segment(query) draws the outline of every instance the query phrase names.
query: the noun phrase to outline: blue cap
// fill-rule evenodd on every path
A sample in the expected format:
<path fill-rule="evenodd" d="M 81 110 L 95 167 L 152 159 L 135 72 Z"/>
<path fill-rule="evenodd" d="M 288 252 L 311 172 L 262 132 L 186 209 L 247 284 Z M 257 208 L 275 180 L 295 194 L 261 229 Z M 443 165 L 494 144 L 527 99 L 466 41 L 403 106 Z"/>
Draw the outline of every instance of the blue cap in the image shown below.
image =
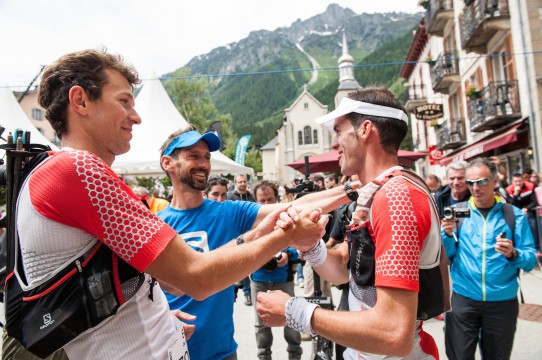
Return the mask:
<path fill-rule="evenodd" d="M 220 149 L 220 139 L 215 133 L 211 132 L 204 133 L 203 135 L 194 130 L 191 130 L 180 135 L 172 141 L 166 150 L 165 150 L 163 155 L 170 156 L 173 152 L 176 149 L 189 147 L 197 143 L 198 141 L 203 140 L 206 142 L 211 152 L 216 151 Z"/>

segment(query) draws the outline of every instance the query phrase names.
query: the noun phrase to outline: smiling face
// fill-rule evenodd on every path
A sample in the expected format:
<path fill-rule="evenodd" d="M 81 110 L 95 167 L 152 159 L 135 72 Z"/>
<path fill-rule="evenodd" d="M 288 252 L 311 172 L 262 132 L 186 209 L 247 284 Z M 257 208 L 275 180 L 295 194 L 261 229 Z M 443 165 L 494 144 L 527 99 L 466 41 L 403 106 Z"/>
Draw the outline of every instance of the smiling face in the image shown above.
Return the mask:
<path fill-rule="evenodd" d="M 335 137 L 335 141 L 333 145 L 333 149 L 339 151 L 339 164 L 343 175 L 352 176 L 350 175 L 358 174 L 361 168 L 361 164 L 363 163 L 363 154 L 360 148 L 361 144 L 357 136 L 357 134 L 351 122 L 347 118 L 345 115 L 336 119 L 334 127 Z"/>
<path fill-rule="evenodd" d="M 131 86 L 126 79 L 118 72 L 111 70 L 105 70 L 108 80 L 102 89 L 102 93 L 99 99 L 92 101 L 88 100 L 88 120 L 83 125 L 86 129 L 90 150 L 105 160 L 114 160 L 115 156 L 128 152 L 130 148 L 130 141 L 132 138 L 132 129 L 133 125 L 140 124 L 141 120 L 134 108 L 134 99 Z"/>
<path fill-rule="evenodd" d="M 208 145 L 204 140 L 200 140 L 199 142 L 189 147 L 177 150 L 176 154 L 172 159 L 173 171 L 169 171 L 172 178 L 176 178 L 182 183 L 187 185 L 195 190 L 203 190 L 206 188 L 211 166 L 210 160 L 211 156 Z"/>

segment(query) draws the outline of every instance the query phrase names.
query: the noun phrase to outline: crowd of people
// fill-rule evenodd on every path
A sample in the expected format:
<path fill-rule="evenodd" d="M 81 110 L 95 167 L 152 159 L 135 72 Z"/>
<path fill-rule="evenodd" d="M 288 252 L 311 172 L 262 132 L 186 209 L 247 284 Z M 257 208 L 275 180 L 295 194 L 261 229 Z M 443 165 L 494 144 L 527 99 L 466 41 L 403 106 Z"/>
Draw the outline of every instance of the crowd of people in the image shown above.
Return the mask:
<path fill-rule="evenodd" d="M 322 336 L 337 344 L 336 359 L 439 359 L 436 343 L 423 329 L 423 321 L 445 313 L 445 351 L 450 359 L 471 359 L 478 345 L 484 359 L 506 359 L 510 357 L 518 314 L 517 287 L 518 270 L 530 271 L 535 266 L 538 237 L 536 210 L 537 184 L 515 174 L 508 186 L 495 160 L 479 159 L 447 166 L 445 184 L 433 174 L 424 179 L 398 165 L 397 151 L 408 130 L 408 115 L 398 99 L 386 87 L 372 86 L 351 93 L 330 113 L 315 120 L 332 131 L 342 176 L 313 174 L 311 191 L 292 200 L 284 187 L 265 180 L 252 182 L 245 174 L 238 174 L 231 180 L 211 176 L 211 152 L 221 149 L 220 139 L 213 133 L 200 134 L 194 126 L 171 133 L 161 148 L 160 165 L 173 184 L 169 203 L 141 187 L 131 189 L 110 169 L 115 157 L 130 150 L 131 129 L 142 121 L 134 108 L 133 88 L 139 81 L 137 72 L 120 57 L 102 51 L 86 50 L 64 55 L 44 71 L 38 97 L 64 149 L 50 154 L 29 173 L 22 184 L 17 215 L 17 259 L 6 280 L 7 325 L 4 330 L 3 359 L 37 359 L 36 354 L 49 359 L 237 359 L 238 346 L 234 338 L 233 305 L 241 286 L 245 305 L 254 307 L 256 350 L 246 349 L 260 359 L 272 359 L 272 326 L 283 326 L 289 359 L 302 359 L 301 337 Z M 323 308 L 294 293 L 294 282 L 304 286 L 305 295 L 331 296 L 331 283 L 343 290 L 338 311 Z M 448 281 L 448 263 L 452 279 L 451 296 Z"/>

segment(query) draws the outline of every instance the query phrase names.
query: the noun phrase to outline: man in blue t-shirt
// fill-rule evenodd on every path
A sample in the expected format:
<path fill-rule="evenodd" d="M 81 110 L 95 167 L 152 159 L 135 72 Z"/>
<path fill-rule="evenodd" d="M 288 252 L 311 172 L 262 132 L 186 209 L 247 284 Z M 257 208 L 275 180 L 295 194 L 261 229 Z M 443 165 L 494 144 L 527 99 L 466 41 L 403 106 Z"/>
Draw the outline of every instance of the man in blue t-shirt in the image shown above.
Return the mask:
<path fill-rule="evenodd" d="M 259 237 L 256 227 L 269 214 L 283 206 L 279 204 L 262 206 L 258 204 L 244 201 L 226 201 L 221 203 L 204 199 L 202 191 L 205 189 L 211 169 L 210 152 L 220 149 L 220 141 L 214 133 L 200 134 L 191 126 L 184 130 L 173 133 L 163 145 L 161 151 L 161 166 L 171 180 L 173 188 L 173 197 L 169 206 L 157 215 L 176 230 L 189 245 L 197 251 L 207 252 L 222 246 L 237 246 L 250 239 Z M 165 293 L 172 310 L 178 309 L 196 316 L 195 322 L 196 330 L 188 342 L 191 360 L 236 359 L 237 344 L 234 339 L 233 308 L 234 290 L 230 287 L 200 302 L 186 295 L 182 296 Z M 305 196 L 295 203 L 298 208 L 308 204 L 322 208 L 327 212 L 347 202 L 348 198 L 343 188 L 336 188 L 327 192 L 325 197 L 320 192 L 318 197 Z M 250 230 L 251 234 L 245 234 Z"/>

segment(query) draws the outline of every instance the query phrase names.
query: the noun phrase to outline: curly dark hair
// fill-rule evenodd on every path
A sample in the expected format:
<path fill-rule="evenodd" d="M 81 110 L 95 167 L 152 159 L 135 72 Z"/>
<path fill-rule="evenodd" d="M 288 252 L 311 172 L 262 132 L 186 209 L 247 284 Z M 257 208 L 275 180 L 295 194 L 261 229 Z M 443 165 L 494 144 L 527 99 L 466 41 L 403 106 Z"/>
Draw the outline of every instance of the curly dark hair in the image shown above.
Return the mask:
<path fill-rule="evenodd" d="M 55 62 L 46 68 L 42 76 L 38 94 L 38 102 L 46 111 L 46 117 L 60 139 L 67 131 L 67 112 L 69 100 L 69 91 L 74 86 L 82 86 L 90 100 L 100 99 L 103 86 L 109 81 L 105 69 L 119 72 L 133 88 L 140 80 L 136 71 L 131 65 L 124 63 L 123 56 L 106 53 L 106 49 L 97 50 L 89 49 L 64 55 Z"/>

